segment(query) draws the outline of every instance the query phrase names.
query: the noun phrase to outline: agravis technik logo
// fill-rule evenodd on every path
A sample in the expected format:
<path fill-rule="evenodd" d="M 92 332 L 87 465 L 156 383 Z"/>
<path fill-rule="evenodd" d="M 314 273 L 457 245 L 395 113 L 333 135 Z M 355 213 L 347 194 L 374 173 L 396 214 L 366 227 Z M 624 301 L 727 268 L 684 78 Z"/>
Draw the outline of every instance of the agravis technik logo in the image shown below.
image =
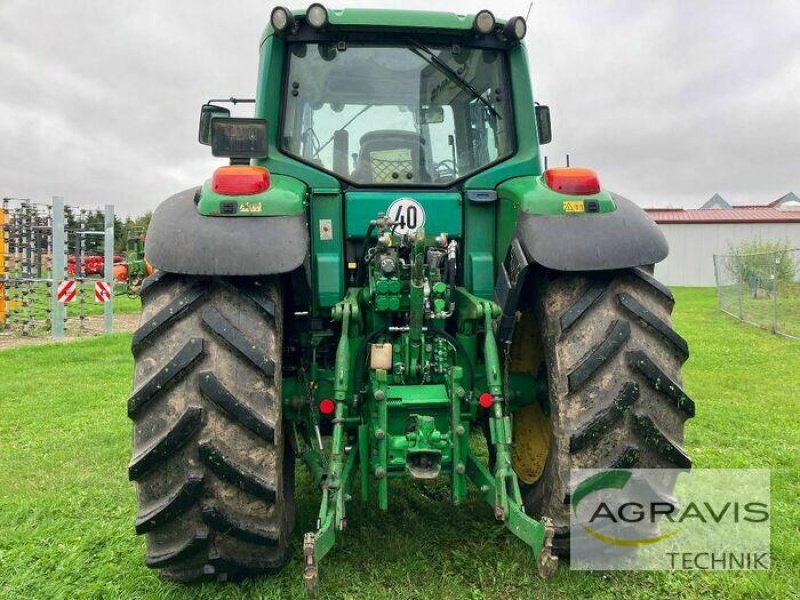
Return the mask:
<path fill-rule="evenodd" d="M 574 569 L 689 569 L 716 570 L 769 568 L 769 472 L 765 470 L 695 470 L 690 473 L 680 470 L 611 469 L 609 470 L 574 470 L 569 500 L 571 519 L 571 564 Z"/>
<path fill-rule="evenodd" d="M 597 505 L 589 520 L 589 525 L 580 524 L 581 528 L 590 536 L 607 544 L 619 546 L 635 546 L 656 543 L 678 533 L 677 529 L 652 537 L 625 539 L 603 534 L 595 528 L 596 524 L 606 525 L 606 519 L 616 524 L 621 522 L 628 523 L 636 523 L 648 517 L 653 523 L 661 515 L 670 515 L 676 508 L 674 504 L 667 502 L 653 502 L 645 505 L 640 502 L 626 502 L 622 504 L 615 510 L 606 503 L 602 502 Z M 571 497 L 571 506 L 573 514 L 577 515 L 577 508 L 582 499 L 594 492 L 607 489 L 623 489 L 630 480 L 633 473 L 629 470 L 608 470 L 589 477 L 580 484 Z"/>

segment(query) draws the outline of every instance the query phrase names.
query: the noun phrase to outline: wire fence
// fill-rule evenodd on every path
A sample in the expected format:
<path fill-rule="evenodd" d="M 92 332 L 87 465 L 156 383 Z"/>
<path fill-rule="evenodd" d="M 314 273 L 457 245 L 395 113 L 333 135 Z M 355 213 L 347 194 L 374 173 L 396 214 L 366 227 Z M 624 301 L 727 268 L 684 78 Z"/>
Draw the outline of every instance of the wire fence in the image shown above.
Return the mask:
<path fill-rule="evenodd" d="M 125 295 L 126 285 L 113 285 L 113 251 L 114 231 L 113 206 L 107 205 L 104 211 L 91 211 L 94 221 L 90 221 L 90 211 L 66 206 L 61 198 L 54 198 L 52 203 L 43 204 L 24 199 L 3 198 L 0 207 L 0 346 L 14 337 L 78 336 L 111 332 L 114 314 L 123 303 L 132 303 Z M 97 302 L 97 282 L 110 284 L 112 295 L 108 302 Z M 68 282 L 74 286 L 74 293 L 59 296 L 58 289 Z"/>
<path fill-rule="evenodd" d="M 784 336 L 800 340 L 800 248 L 761 253 L 720 255 L 714 255 L 716 283 L 719 306 L 721 310 L 742 321 L 762 327 Z"/>

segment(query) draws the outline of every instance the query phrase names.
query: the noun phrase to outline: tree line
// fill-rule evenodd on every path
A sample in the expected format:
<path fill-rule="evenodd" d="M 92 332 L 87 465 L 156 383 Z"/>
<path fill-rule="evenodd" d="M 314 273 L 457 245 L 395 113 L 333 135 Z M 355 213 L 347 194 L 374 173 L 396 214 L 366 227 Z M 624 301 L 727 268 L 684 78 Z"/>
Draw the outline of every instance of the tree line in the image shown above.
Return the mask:
<path fill-rule="evenodd" d="M 79 249 L 79 241 L 81 236 L 77 233 L 81 228 L 81 218 L 83 218 L 85 231 L 103 231 L 105 226 L 105 217 L 102 210 L 85 210 L 82 215 L 79 210 L 66 206 L 64 213 L 65 223 L 67 231 L 68 254 L 77 254 Z M 119 255 L 124 254 L 128 237 L 140 231 L 146 231 L 152 215 L 150 210 L 142 215 L 123 219 L 116 215 L 114 219 L 115 226 L 114 231 L 114 253 Z M 104 237 L 95 235 L 86 235 L 84 241 L 84 252 L 88 255 L 102 255 L 104 251 Z"/>

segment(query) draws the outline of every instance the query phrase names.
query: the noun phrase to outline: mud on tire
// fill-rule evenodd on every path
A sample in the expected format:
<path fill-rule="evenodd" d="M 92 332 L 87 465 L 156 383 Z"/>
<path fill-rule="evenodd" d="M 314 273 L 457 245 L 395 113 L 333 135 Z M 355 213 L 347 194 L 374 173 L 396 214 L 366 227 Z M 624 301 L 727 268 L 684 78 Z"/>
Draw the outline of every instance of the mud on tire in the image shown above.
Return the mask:
<path fill-rule="evenodd" d="M 138 504 L 135 529 L 147 537 L 146 565 L 159 570 L 164 578 L 183 581 L 238 578 L 277 569 L 287 561 L 289 537 L 293 526 L 294 457 L 284 439 L 281 420 L 281 291 L 275 279 L 251 280 L 189 277 L 157 272 L 146 280 L 142 290 L 143 313 L 140 326 L 133 336 L 132 350 L 135 358 L 134 390 L 128 402 L 128 413 L 133 422 L 133 457 L 129 466 L 129 478 L 135 482 Z"/>
<path fill-rule="evenodd" d="M 691 460 L 682 447 L 684 422 L 695 414 L 695 405 L 681 387 L 681 366 L 689 356 L 687 343 L 671 326 L 671 314 L 674 302 L 672 294 L 643 268 L 612 272 L 569 274 L 542 271 L 537 274 L 532 295 L 537 299 L 534 310 L 541 332 L 548 378 L 552 439 L 542 477 L 525 490 L 526 508 L 531 515 L 552 517 L 556 528 L 554 551 L 561 556 L 569 556 L 569 481 L 571 468 L 691 468 Z M 668 497 L 672 490 L 663 490 Z"/>

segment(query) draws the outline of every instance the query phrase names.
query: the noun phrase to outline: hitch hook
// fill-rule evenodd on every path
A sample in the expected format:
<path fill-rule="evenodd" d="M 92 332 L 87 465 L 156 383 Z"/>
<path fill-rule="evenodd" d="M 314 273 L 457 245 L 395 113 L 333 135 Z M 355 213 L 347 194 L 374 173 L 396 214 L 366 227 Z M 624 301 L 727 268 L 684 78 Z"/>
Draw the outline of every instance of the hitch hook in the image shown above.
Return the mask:
<path fill-rule="evenodd" d="M 554 535 L 554 526 L 552 520 L 548 517 L 543 517 L 541 522 L 545 529 L 545 537 L 543 547 L 539 555 L 537 563 L 539 576 L 545 581 L 550 579 L 555 575 L 558 565 L 558 557 L 553 554 L 552 550 L 552 546 Z"/>
<path fill-rule="evenodd" d="M 314 533 L 306 533 L 304 536 L 303 549 L 303 558 L 304 564 L 303 579 L 306 593 L 309 598 L 317 598 L 319 589 L 318 568 L 314 553 L 315 547 L 316 537 Z"/>

